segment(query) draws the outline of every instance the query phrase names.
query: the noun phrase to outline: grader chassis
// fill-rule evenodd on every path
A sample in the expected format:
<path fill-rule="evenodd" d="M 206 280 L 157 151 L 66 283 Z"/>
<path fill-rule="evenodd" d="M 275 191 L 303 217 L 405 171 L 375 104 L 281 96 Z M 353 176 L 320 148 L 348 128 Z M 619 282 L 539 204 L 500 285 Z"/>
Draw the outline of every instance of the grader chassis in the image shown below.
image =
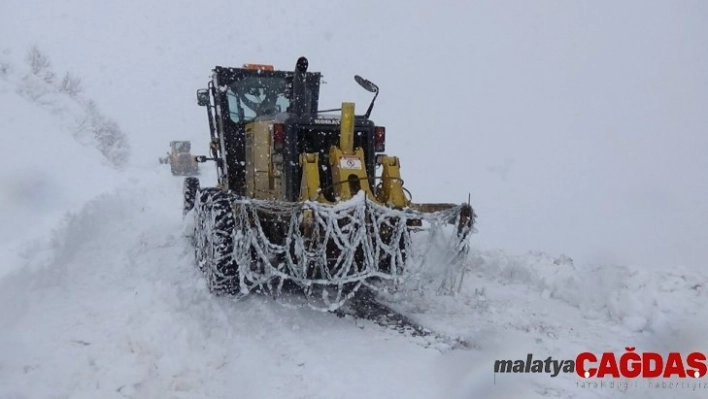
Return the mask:
<path fill-rule="evenodd" d="M 376 85 L 358 76 L 355 81 L 375 95 L 365 115 L 356 115 L 354 103 L 343 103 L 340 109 L 318 111 L 321 73 L 308 72 L 308 60 L 301 56 L 293 71 L 277 71 L 270 65 L 248 64 L 241 68 L 216 67 L 207 88 L 197 91 L 198 104 L 206 107 L 210 130 L 209 156 L 196 156 L 198 162 L 214 161 L 218 180 L 215 187 L 201 187 L 197 178 L 186 178 L 184 186 L 184 214 L 193 214 L 195 253 L 198 266 L 205 274 L 210 291 L 215 293 L 245 295 L 254 290 L 281 293 L 284 287 L 296 287 L 327 310 L 338 310 L 364 286 L 369 292 L 384 286 L 395 286 L 406 273 L 409 262 L 416 254 L 411 235 L 416 229 L 434 230 L 437 235 L 450 226 L 448 240 L 456 251 L 465 251 L 476 216 L 470 204 L 416 204 L 403 186 L 399 158 L 385 154 L 385 127 L 377 125 L 369 118 L 379 90 Z M 339 115 L 324 115 L 337 110 Z"/>

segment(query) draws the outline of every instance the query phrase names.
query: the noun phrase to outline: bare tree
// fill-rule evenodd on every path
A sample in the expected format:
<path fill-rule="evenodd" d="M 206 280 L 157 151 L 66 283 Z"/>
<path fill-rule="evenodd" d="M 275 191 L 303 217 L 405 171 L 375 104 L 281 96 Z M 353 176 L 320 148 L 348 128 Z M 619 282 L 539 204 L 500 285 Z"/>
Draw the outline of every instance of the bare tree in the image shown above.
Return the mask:
<path fill-rule="evenodd" d="M 86 105 L 86 110 L 90 124 L 89 128 L 92 132 L 98 148 L 107 159 L 116 167 L 121 167 L 127 161 L 129 153 L 129 147 L 126 135 L 122 131 L 116 122 L 106 117 L 99 111 L 95 101 L 89 101 Z"/>
<path fill-rule="evenodd" d="M 51 83 L 54 78 L 54 73 L 50 69 L 51 63 L 48 57 L 40 51 L 37 45 L 33 45 L 28 51 L 25 59 L 30 67 L 32 74 L 37 76 L 41 76 L 47 83 Z"/>
<path fill-rule="evenodd" d="M 35 44 L 28 51 L 25 59 L 30 67 L 33 74 L 38 75 L 43 72 L 49 69 L 51 63 L 48 58 L 48 57 L 43 54 Z"/>
<path fill-rule="evenodd" d="M 74 75 L 69 72 L 67 72 L 64 76 L 61 83 L 59 87 L 59 91 L 67 94 L 72 97 L 75 97 L 80 94 L 83 90 L 82 82 L 80 78 Z"/>

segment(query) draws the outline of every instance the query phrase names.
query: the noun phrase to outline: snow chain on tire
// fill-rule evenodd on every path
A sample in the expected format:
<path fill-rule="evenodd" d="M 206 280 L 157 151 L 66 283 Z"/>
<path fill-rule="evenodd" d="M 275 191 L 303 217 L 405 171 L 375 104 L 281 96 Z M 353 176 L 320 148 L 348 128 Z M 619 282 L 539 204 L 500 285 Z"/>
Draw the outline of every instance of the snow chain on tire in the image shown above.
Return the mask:
<path fill-rule="evenodd" d="M 195 204 L 195 255 L 199 268 L 205 275 L 209 290 L 218 294 L 233 294 L 238 292 L 238 268 L 232 256 L 234 245 L 233 239 L 234 219 L 231 205 L 234 195 L 214 188 L 207 188 L 197 192 L 197 196 Z"/>
<path fill-rule="evenodd" d="M 455 208 L 433 214 L 427 214 L 391 209 L 368 201 L 363 197 L 335 205 L 312 203 L 290 203 L 239 198 L 234 193 L 212 188 L 198 190 L 194 207 L 195 225 L 195 252 L 197 263 L 205 275 L 210 290 L 216 293 L 240 294 L 245 295 L 256 288 L 278 296 L 286 283 L 300 287 L 308 301 L 308 305 L 319 310 L 336 310 L 352 297 L 360 287 L 375 289 L 381 283 L 394 289 L 405 279 L 418 278 L 423 268 L 435 267 L 428 255 L 433 246 L 452 247 L 458 258 L 442 260 L 451 265 L 445 272 L 445 286 L 453 286 L 460 282 L 459 270 L 468 234 L 459 236 L 449 221 L 460 217 L 460 209 Z M 409 219 L 423 219 L 428 226 L 429 245 L 415 249 L 407 223 Z M 303 224 L 306 214 L 311 222 L 306 229 Z"/>

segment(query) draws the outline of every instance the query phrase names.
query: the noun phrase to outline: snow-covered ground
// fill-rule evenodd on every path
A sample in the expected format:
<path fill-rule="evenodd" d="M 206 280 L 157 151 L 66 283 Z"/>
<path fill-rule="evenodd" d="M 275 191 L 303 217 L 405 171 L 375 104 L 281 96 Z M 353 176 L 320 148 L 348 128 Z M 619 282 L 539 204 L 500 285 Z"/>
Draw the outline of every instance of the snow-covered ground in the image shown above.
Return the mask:
<path fill-rule="evenodd" d="M 707 344 L 700 329 L 705 327 L 706 276 L 676 272 L 656 274 L 614 266 L 585 271 L 576 269 L 568 258 L 537 254 L 512 256 L 502 251 L 473 251 L 461 293 L 455 297 L 435 295 L 433 286 L 400 299 L 393 305 L 425 326 L 451 336 L 461 336 L 472 344 L 470 349 L 450 350 L 425 338 L 408 337 L 371 323 L 300 308 L 283 307 L 266 298 L 254 296 L 242 301 L 211 296 L 195 266 L 190 246 L 181 234 L 180 183 L 165 170 L 146 171 L 93 199 L 63 221 L 50 240 L 34 244 L 21 269 L 0 279 L 0 397 L 17 398 L 69 397 L 75 398 L 222 397 L 356 398 L 361 397 L 455 398 L 480 397 L 615 397 L 611 390 L 580 390 L 577 376 L 547 377 L 498 376 L 494 385 L 493 360 L 522 358 L 528 353 L 565 359 L 583 351 L 622 350 L 627 344 L 650 350 L 694 350 Z M 664 397 L 665 392 L 637 391 L 624 397 Z M 693 392 L 681 392 L 677 397 L 696 397 Z"/>
<path fill-rule="evenodd" d="M 9 150 L 14 142 L 5 135 L 4 158 L 12 165 L 3 175 L 4 194 L 15 196 L 4 200 L 3 261 L 0 297 L 0 398 L 234 398 L 353 398 L 632 397 L 665 397 L 667 391 L 635 388 L 623 393 L 614 389 L 580 389 L 576 375 L 547 376 L 493 375 L 494 360 L 523 358 L 528 353 L 568 360 L 583 351 L 623 350 L 626 345 L 653 350 L 704 350 L 707 343 L 704 336 L 708 278 L 700 273 L 676 270 L 659 272 L 614 265 L 580 268 L 568 256 L 537 253 L 514 255 L 502 250 L 472 249 L 461 289 L 457 296 L 436 295 L 436 286 L 431 284 L 392 299 L 391 305 L 425 326 L 448 336 L 465 338 L 471 347 L 457 350 L 430 338 L 405 336 L 375 324 L 302 308 L 285 307 L 265 297 L 253 296 L 241 301 L 210 295 L 195 265 L 189 242 L 182 236 L 181 181 L 160 165 L 115 169 L 90 140 L 82 142 L 72 135 L 82 111 L 69 109 L 70 101 L 56 94 L 45 102 L 28 99 L 19 88 L 26 87 L 21 64 L 0 80 L 0 100 L 16 112 L 2 114 L 4 126 L 25 138 L 30 152 Z M 673 397 L 698 397 L 708 391 L 673 390 Z M 41 157 L 42 163 L 25 162 L 26 157 Z"/>
<path fill-rule="evenodd" d="M 695 45 L 706 9 L 684 3 L 675 7 L 650 1 L 589 7 L 566 2 L 557 9 L 531 2 L 519 8 L 461 1 L 453 11 L 416 2 L 404 10 L 365 2 L 334 7 L 327 2 L 300 7 L 275 4 L 265 20 L 245 17 L 245 6 L 228 1 L 189 4 L 128 2 L 98 5 L 67 1 L 25 3 L 0 16 L 0 34 L 15 41 L 0 44 L 0 291 L 0 399 L 69 398 L 640 398 L 708 398 L 708 389 L 583 388 L 577 375 L 493 375 L 494 360 L 534 357 L 572 360 L 581 351 L 622 353 L 629 345 L 640 351 L 708 351 L 708 277 L 705 267 L 706 136 L 694 134 L 705 126 L 706 80 L 695 72 L 706 65 L 705 46 Z M 171 139 L 191 139 L 201 148 L 206 141 L 205 118 L 192 97 L 214 65 L 258 61 L 288 67 L 297 56 L 314 54 L 310 61 L 327 75 L 327 106 L 353 86 L 350 75 L 357 72 L 376 81 L 383 91 L 373 115 L 389 126 L 389 149 L 402 153 L 406 176 L 420 200 L 449 200 L 474 186 L 473 205 L 479 204 L 480 232 L 474 236 L 460 291 L 454 296 L 437 294 L 435 281 L 390 298 L 390 306 L 437 333 L 466 340 L 469 348 L 455 348 L 434 339 L 404 335 L 370 322 L 281 304 L 257 294 L 240 301 L 209 294 L 183 233 L 180 180 L 157 162 Z M 33 73 L 24 58 L 33 39 L 53 49 L 57 64 Z M 56 65 L 89 74 L 82 92 L 63 84 L 64 71 Z M 448 42 L 463 25 L 471 37 L 490 40 L 457 45 Z M 556 248 L 568 245 L 568 253 L 522 252 L 531 243 Z M 342 53 L 373 54 L 356 67 Z M 365 104 L 369 94 L 354 92 L 356 104 Z M 206 169 L 202 179 L 212 184 L 212 170 Z M 473 112 L 469 120 L 450 117 Z M 358 24 L 340 23 L 352 15 Z M 414 161 L 433 157 L 437 164 Z M 423 136 L 405 132 L 436 131 Z M 215 24 L 226 28 L 214 36 Z"/>

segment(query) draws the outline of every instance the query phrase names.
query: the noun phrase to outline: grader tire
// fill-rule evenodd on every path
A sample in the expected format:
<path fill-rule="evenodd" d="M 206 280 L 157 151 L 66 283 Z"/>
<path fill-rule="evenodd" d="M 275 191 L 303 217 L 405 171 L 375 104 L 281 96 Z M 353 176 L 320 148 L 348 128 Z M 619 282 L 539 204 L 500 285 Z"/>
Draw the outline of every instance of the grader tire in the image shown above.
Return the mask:
<path fill-rule="evenodd" d="M 233 236 L 234 224 L 234 218 L 231 204 L 232 194 L 214 188 L 197 191 L 198 201 L 195 211 L 195 236 L 196 240 L 195 255 L 199 267 L 205 275 L 209 290 L 216 294 L 236 294 L 239 290 L 239 284 L 238 267 L 232 257 L 234 246 Z"/>

